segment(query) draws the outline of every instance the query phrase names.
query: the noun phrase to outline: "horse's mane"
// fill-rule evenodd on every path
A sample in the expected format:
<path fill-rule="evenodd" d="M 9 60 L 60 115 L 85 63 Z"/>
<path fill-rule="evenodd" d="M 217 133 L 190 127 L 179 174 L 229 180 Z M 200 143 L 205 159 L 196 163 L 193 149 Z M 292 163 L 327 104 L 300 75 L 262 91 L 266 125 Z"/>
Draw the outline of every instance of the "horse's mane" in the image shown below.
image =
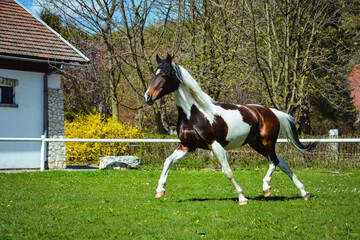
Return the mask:
<path fill-rule="evenodd" d="M 177 76 L 180 80 L 182 84 L 179 86 L 182 88 L 190 94 L 190 95 L 198 106 L 199 107 L 209 115 L 213 116 L 214 114 L 214 103 L 216 103 L 209 95 L 202 91 L 201 87 L 200 86 L 197 82 L 186 69 L 179 65 L 175 63 L 174 64 L 175 72 Z"/>

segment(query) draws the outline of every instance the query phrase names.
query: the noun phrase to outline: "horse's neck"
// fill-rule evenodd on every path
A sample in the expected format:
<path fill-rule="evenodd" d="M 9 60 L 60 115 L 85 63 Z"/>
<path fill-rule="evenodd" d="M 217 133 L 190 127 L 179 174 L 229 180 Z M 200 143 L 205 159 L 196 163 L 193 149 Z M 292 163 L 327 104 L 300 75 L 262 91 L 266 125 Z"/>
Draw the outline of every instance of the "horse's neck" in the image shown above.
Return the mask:
<path fill-rule="evenodd" d="M 201 90 L 199 86 L 194 87 L 192 86 L 188 86 L 184 84 L 180 84 L 179 88 L 175 93 L 175 97 L 176 103 L 178 107 L 182 108 L 187 117 L 187 119 L 190 119 L 191 113 L 191 108 L 195 105 L 199 111 L 203 113 L 208 119 L 211 122 L 215 121 L 214 120 L 215 111 L 215 106 L 211 97 Z"/>

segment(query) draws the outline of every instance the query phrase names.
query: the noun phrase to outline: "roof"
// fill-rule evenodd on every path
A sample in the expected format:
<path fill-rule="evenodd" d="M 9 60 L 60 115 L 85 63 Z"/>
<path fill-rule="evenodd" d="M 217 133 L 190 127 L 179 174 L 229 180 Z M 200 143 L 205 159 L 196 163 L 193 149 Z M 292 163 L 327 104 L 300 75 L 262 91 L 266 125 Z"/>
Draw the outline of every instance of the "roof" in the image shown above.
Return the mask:
<path fill-rule="evenodd" d="M 71 63 L 75 62 L 82 64 L 89 62 L 90 60 L 78 50 L 42 21 L 35 16 L 19 3 L 14 0 L 0 0 L 0 55 L 4 56 L 19 57 L 23 59 L 43 60 L 60 62 Z"/>
<path fill-rule="evenodd" d="M 354 97 L 354 105 L 358 108 L 356 109 L 360 109 L 360 64 L 356 65 L 355 65 L 351 73 L 348 78 L 348 79 L 350 82 L 350 86 L 352 89 L 352 97 Z"/>

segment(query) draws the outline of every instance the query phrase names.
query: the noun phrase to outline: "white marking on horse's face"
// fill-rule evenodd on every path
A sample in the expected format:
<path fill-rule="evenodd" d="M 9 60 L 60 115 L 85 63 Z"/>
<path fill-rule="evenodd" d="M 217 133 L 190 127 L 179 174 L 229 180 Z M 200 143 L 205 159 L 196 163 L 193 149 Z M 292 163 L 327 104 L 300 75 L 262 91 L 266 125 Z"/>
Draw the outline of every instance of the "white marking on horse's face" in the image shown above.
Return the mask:
<path fill-rule="evenodd" d="M 148 99 L 148 93 L 149 89 L 145 92 L 144 97 L 146 103 Z"/>
<path fill-rule="evenodd" d="M 159 69 L 157 69 L 155 73 L 155 75 L 161 74 L 160 73 L 161 70 Z"/>

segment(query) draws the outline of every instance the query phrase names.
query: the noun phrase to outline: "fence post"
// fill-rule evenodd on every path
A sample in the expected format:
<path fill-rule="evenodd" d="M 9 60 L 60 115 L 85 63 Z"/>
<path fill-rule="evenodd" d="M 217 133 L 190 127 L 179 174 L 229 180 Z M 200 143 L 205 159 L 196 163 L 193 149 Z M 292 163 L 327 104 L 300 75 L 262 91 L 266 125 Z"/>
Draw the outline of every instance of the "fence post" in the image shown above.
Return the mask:
<path fill-rule="evenodd" d="M 40 171 L 44 171 L 45 169 L 45 152 L 46 154 L 45 147 L 46 142 L 45 139 L 45 135 L 41 135 L 41 149 L 40 156 L 41 154 L 40 159 Z"/>
<path fill-rule="evenodd" d="M 336 160 L 338 160 L 338 148 L 339 144 L 337 143 L 331 143 L 330 145 L 330 149 L 333 153 L 334 152 Z M 330 129 L 329 132 L 329 138 L 332 139 L 338 139 L 338 135 L 339 135 L 338 129 Z"/>

